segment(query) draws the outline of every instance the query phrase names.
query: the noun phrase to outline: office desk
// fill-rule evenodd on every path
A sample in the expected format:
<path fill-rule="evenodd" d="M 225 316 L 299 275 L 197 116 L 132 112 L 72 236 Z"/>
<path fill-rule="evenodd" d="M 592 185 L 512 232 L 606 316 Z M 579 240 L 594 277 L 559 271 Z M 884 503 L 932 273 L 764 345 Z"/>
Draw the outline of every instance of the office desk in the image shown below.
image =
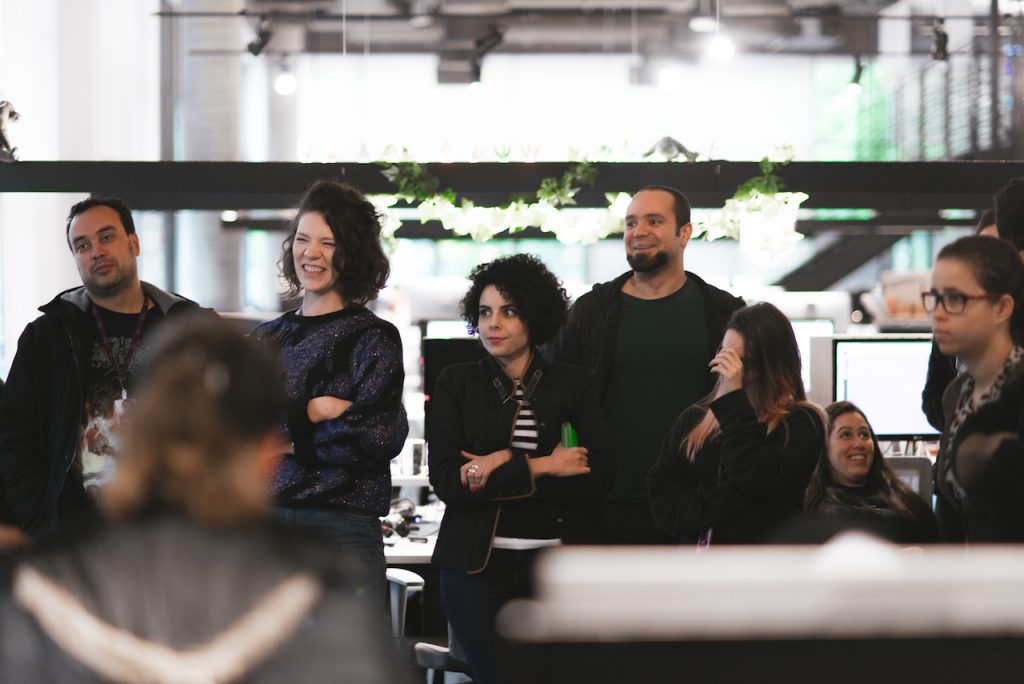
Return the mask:
<path fill-rule="evenodd" d="M 389 537 L 384 538 L 386 562 L 390 565 L 408 565 L 429 564 L 436 542 L 437 534 L 444 511 L 444 505 L 440 503 L 435 503 L 418 507 L 415 512 L 421 517 L 416 529 L 411 530 L 409 537 L 401 537 L 396 533 Z M 414 541 L 413 538 L 424 539 L 427 541 Z"/>
<path fill-rule="evenodd" d="M 426 537 L 427 542 L 415 542 L 405 538 L 398 537 L 386 538 L 384 542 L 385 557 L 388 565 L 406 565 L 429 564 L 436 540 L 436 533 Z"/>

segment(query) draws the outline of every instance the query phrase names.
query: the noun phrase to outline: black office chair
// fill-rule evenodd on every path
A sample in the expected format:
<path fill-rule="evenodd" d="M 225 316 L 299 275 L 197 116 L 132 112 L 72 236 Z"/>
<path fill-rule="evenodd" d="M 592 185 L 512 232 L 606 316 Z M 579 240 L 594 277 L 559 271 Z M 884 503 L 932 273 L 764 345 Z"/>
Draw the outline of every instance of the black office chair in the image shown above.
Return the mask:
<path fill-rule="evenodd" d="M 900 479 L 917 493 L 932 508 L 933 488 L 933 463 L 926 457 L 888 457 L 886 461 Z"/>

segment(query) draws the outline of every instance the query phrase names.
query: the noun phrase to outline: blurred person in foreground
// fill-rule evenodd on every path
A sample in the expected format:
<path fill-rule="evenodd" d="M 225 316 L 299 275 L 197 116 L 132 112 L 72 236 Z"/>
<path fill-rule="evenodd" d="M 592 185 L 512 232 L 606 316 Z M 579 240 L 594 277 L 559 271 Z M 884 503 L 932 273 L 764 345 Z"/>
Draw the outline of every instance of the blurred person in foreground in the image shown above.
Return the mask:
<path fill-rule="evenodd" d="M 234 334 L 220 320 L 192 320 L 161 338 L 140 383 L 142 387 L 128 420 L 125 450 L 113 482 L 104 490 L 100 505 L 113 523 L 60 549 L 37 551 L 14 568 L 11 594 L 0 603 L 0 682 L 386 682 L 402 680 L 389 647 L 391 640 L 378 604 L 355 596 L 351 588 L 359 568 L 350 568 L 325 546 L 276 529 L 268 521 L 268 486 L 284 444 L 276 426 L 283 399 L 276 364 L 263 348 Z"/>

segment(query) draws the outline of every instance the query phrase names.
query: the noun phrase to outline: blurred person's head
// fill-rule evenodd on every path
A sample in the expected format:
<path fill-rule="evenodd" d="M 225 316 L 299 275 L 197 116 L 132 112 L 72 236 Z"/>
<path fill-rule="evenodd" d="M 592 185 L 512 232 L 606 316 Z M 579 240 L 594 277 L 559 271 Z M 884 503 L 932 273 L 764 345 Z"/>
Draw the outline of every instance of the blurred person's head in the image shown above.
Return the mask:
<path fill-rule="evenodd" d="M 999 237 L 1012 243 L 1018 251 L 1024 250 L 1024 177 L 1018 177 L 1011 180 L 997 192 L 994 199 L 995 221 Z"/>
<path fill-rule="evenodd" d="M 377 209 L 357 188 L 338 181 L 322 180 L 314 183 L 303 196 L 288 235 L 283 244 L 283 254 L 279 264 L 282 276 L 288 285 L 287 296 L 293 297 L 306 293 L 322 295 L 333 292 L 341 296 L 343 303 L 364 304 L 375 299 L 390 275 L 389 261 L 381 244 L 381 227 Z"/>
<path fill-rule="evenodd" d="M 114 480 L 104 489 L 102 501 L 105 512 L 114 519 L 126 519 L 158 508 L 182 512 L 198 524 L 213 526 L 232 525 L 263 516 L 268 506 L 270 481 L 285 446 L 277 426 L 284 399 L 278 364 L 266 349 L 232 331 L 227 323 L 210 315 L 197 314 L 163 329 L 155 342 L 153 353 L 140 378 L 138 398 L 129 413 L 123 450 Z"/>
<path fill-rule="evenodd" d="M 1000 237 L 996 223 L 994 208 L 988 208 L 982 212 L 976 225 L 975 234 L 981 236 L 998 238 Z"/>

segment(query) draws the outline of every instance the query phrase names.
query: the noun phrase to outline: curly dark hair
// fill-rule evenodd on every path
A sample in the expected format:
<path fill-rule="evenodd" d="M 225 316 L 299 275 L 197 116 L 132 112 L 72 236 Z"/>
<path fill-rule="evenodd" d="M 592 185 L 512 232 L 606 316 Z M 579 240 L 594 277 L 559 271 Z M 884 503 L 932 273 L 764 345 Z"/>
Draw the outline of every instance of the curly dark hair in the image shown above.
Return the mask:
<path fill-rule="evenodd" d="M 307 213 L 318 211 L 329 225 L 337 246 L 331 263 L 338 274 L 338 287 L 346 303 L 364 304 L 375 299 L 390 275 L 389 261 L 381 245 L 381 226 L 377 210 L 356 187 L 334 180 L 321 180 L 315 182 L 303 195 L 295 218 L 283 243 L 283 251 L 279 266 L 281 274 L 288 284 L 286 297 L 293 298 L 301 294 L 301 286 L 295 269 L 292 246 L 300 219 Z"/>
<path fill-rule="evenodd" d="M 568 310 L 569 298 L 561 282 L 537 257 L 527 254 L 516 254 L 479 265 L 470 273 L 471 287 L 460 304 L 460 312 L 471 333 L 478 333 L 480 296 L 486 287 L 493 284 L 511 304 L 516 306 L 528 332 L 530 346 L 536 348 L 553 338 L 560 329 Z"/>

